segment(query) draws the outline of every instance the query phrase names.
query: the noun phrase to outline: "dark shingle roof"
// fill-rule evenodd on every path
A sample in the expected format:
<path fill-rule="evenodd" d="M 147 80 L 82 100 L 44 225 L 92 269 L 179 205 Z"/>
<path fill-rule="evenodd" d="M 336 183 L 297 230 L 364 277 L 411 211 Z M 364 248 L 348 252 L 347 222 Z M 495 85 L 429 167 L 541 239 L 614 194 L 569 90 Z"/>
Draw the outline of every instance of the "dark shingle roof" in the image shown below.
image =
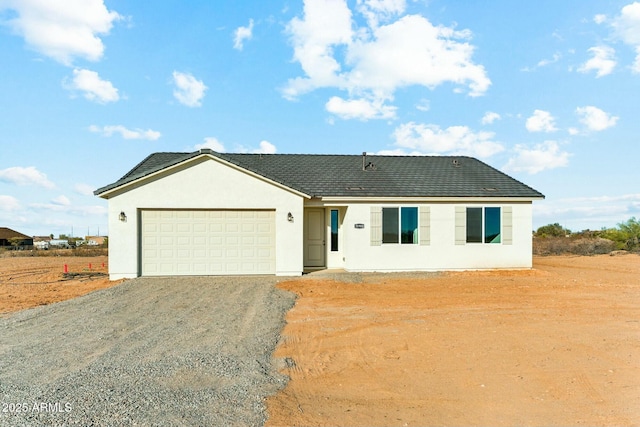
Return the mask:
<path fill-rule="evenodd" d="M 97 195 L 202 154 L 210 154 L 313 197 L 508 197 L 539 198 L 544 197 L 541 193 L 476 159 L 462 156 L 388 156 L 366 155 L 366 163 L 372 162 L 373 167 L 363 171 L 363 155 L 269 154 L 241 154 L 219 153 L 207 150 L 191 153 L 157 153 L 150 155 L 119 180 L 95 191 Z"/>

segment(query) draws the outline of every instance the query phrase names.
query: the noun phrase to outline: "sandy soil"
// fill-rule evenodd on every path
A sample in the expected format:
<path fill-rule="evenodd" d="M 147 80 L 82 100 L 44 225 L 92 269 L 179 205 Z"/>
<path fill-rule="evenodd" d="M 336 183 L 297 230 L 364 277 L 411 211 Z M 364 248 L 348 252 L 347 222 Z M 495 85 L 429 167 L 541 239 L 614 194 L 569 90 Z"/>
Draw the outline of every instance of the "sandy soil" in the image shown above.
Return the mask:
<path fill-rule="evenodd" d="M 0 316 L 7 313 L 69 299 L 95 290 L 113 286 L 121 282 L 116 281 L 109 282 L 107 272 L 108 265 L 106 256 L 92 257 L 6 257 L 0 258 Z M 64 267 L 67 263 L 69 275 L 64 276 Z"/>
<path fill-rule="evenodd" d="M 276 356 L 285 360 L 283 372 L 292 378 L 285 389 L 268 399 L 269 426 L 310 426 L 543 425 L 640 425 L 640 256 L 604 256 L 589 257 L 536 257 L 531 271 L 449 273 L 431 277 L 362 275 L 362 283 L 343 283 L 310 276 L 300 280 L 281 283 L 279 287 L 298 293 L 299 299 L 290 312 Z"/>

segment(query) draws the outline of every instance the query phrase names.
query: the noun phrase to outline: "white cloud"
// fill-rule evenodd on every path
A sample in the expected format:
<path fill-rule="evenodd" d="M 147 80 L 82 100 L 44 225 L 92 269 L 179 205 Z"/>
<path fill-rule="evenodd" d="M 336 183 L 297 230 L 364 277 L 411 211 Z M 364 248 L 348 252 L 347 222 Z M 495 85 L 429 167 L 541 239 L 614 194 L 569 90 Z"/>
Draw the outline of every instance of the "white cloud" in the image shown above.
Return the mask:
<path fill-rule="evenodd" d="M 453 126 L 443 130 L 437 125 L 418 124 L 413 122 L 409 122 L 401 125 L 395 129 L 393 136 L 395 140 L 394 145 L 404 148 L 412 149 L 418 152 L 428 154 L 468 155 L 483 158 L 489 157 L 504 150 L 504 146 L 500 143 L 493 140 L 495 134 L 491 132 L 475 132 L 465 126 Z"/>
<path fill-rule="evenodd" d="M 320 87 L 344 87 L 343 78 L 338 76 L 341 66 L 333 56 L 333 46 L 348 45 L 352 40 L 352 31 L 351 12 L 344 0 L 330 0 L 326 2 L 310 0 L 304 2 L 304 19 L 294 18 L 288 23 L 287 30 L 291 36 L 294 49 L 294 59 L 301 64 L 303 70 L 307 77 L 291 79 L 282 92 L 285 97 L 291 99 Z"/>
<path fill-rule="evenodd" d="M 606 112 L 594 106 L 587 106 L 583 107 L 577 107 L 576 112 L 580 118 L 580 122 L 584 124 L 590 131 L 601 131 L 611 127 L 615 126 L 619 117 L 613 116 Z"/>
<path fill-rule="evenodd" d="M 161 137 L 161 133 L 150 129 L 146 130 L 138 129 L 131 130 L 121 125 L 112 125 L 100 127 L 93 125 L 89 127 L 90 132 L 99 133 L 106 137 L 110 137 L 116 134 L 120 134 L 121 137 L 128 140 L 146 140 L 153 141 L 158 139 Z"/>
<path fill-rule="evenodd" d="M 501 115 L 495 112 L 488 111 L 485 114 L 482 118 L 481 121 L 482 124 L 491 124 L 495 122 L 496 120 L 500 120 L 501 119 Z"/>
<path fill-rule="evenodd" d="M 101 79 L 97 72 L 84 69 L 73 69 L 73 78 L 71 81 L 65 80 L 63 84 L 67 90 L 78 90 L 83 92 L 83 95 L 86 99 L 100 103 L 105 103 L 118 101 L 120 98 L 117 88 L 114 87 L 111 82 Z"/>
<path fill-rule="evenodd" d="M 548 112 L 543 110 L 538 110 L 536 109 L 531 117 L 526 120 L 526 129 L 530 132 L 553 132 L 557 130 L 555 126 L 555 120 L 553 116 Z"/>
<path fill-rule="evenodd" d="M 345 100 L 337 96 L 332 96 L 325 106 L 327 111 L 343 119 L 359 119 L 365 121 L 371 119 L 392 119 L 396 117 L 396 113 L 397 107 L 385 105 L 380 100 L 353 99 L 349 100 Z"/>
<path fill-rule="evenodd" d="M 174 83 L 176 87 L 173 93 L 174 97 L 181 103 L 189 107 L 199 107 L 205 94 L 207 87 L 202 81 L 198 80 L 191 74 L 174 71 L 173 74 Z"/>
<path fill-rule="evenodd" d="M 74 0 L 54 1 L 32 0 L 6 0 L 0 3 L 0 9 L 13 9 L 18 15 L 7 22 L 13 31 L 22 36 L 29 47 L 65 65 L 71 65 L 73 59 L 77 57 L 93 61 L 99 60 L 103 57 L 104 46 L 99 36 L 108 34 L 112 28 L 114 22 L 123 18 L 116 11 L 109 11 L 102 0 Z"/>
<path fill-rule="evenodd" d="M 259 143 L 259 147 L 254 149 L 248 148 L 241 146 L 236 147 L 236 151 L 240 153 L 264 154 L 273 154 L 277 152 L 276 146 L 269 142 L 264 140 Z"/>
<path fill-rule="evenodd" d="M 556 52 L 552 57 L 551 59 L 545 59 L 541 60 L 537 63 L 537 67 L 543 67 L 557 62 L 562 58 L 561 54 Z"/>
<path fill-rule="evenodd" d="M 0 181 L 2 181 L 19 185 L 34 185 L 50 189 L 55 188 L 55 184 L 49 180 L 45 174 L 37 170 L 34 166 L 29 167 L 11 167 L 0 171 Z"/>
<path fill-rule="evenodd" d="M 576 71 L 583 73 L 587 73 L 592 70 L 596 71 L 596 77 L 601 77 L 610 74 L 618 63 L 614 60 L 615 55 L 615 51 L 613 48 L 606 46 L 595 46 L 587 50 L 594 56 L 579 67 Z"/>
<path fill-rule="evenodd" d="M 607 21 L 607 16 L 603 14 L 596 14 L 593 19 L 593 21 L 597 24 L 601 24 Z"/>
<path fill-rule="evenodd" d="M 252 153 L 269 154 L 275 154 L 277 150 L 276 146 L 269 142 L 265 140 L 264 140 L 259 143 L 259 148 L 251 151 Z"/>
<path fill-rule="evenodd" d="M 616 33 L 621 40 L 635 49 L 636 53 L 635 61 L 632 67 L 633 71 L 640 74 L 640 2 L 635 2 L 623 7 L 620 14 L 614 18 L 612 25 Z"/>
<path fill-rule="evenodd" d="M 564 167 L 568 165 L 570 154 L 561 150 L 559 144 L 554 141 L 545 141 L 544 143 L 538 144 L 532 148 L 519 144 L 514 149 L 516 155 L 510 159 L 503 169 L 508 172 L 525 172 L 531 174 L 535 174 L 544 170 L 553 169 L 560 167 Z"/>
<path fill-rule="evenodd" d="M 242 50 L 244 45 L 244 41 L 252 39 L 252 34 L 254 23 L 253 19 L 250 19 L 248 27 L 239 27 L 235 30 L 234 35 L 234 49 Z"/>
<path fill-rule="evenodd" d="M 79 194 L 87 196 L 92 196 L 94 191 L 95 187 L 87 184 L 81 183 L 79 183 L 74 186 L 74 191 Z"/>
<path fill-rule="evenodd" d="M 241 145 L 236 146 L 234 152 L 241 153 L 266 154 L 273 154 L 277 152 L 276 146 L 268 141 L 264 140 L 259 143 L 259 148 L 248 148 Z M 206 137 L 204 143 L 195 145 L 193 149 L 198 150 L 205 148 L 211 149 L 214 151 L 222 153 L 227 152 L 223 143 L 214 137 Z"/>
<path fill-rule="evenodd" d="M 633 216 L 640 217 L 640 193 L 632 194 L 563 198 L 565 199 L 551 198 L 534 203 L 534 217 L 542 224 L 546 223 L 559 222 L 564 226 L 576 231 L 586 229 L 598 229 L 603 226 L 610 227 Z"/>
<path fill-rule="evenodd" d="M 0 195 L 0 211 L 15 211 L 20 210 L 21 206 L 19 202 L 15 197 L 7 195 Z"/>
<path fill-rule="evenodd" d="M 404 13 L 406 6 L 406 0 L 357 0 L 357 9 L 367 20 L 370 27 L 374 28 L 378 27 L 379 23 L 388 21 L 394 17 Z"/>
<path fill-rule="evenodd" d="M 417 105 L 416 104 L 416 109 L 418 109 L 420 111 L 426 112 L 430 110 L 430 101 L 427 99 L 421 99 Z"/>
<path fill-rule="evenodd" d="M 372 40 L 357 39 L 349 48 L 346 61 L 355 65 L 348 76 L 348 89 L 368 90 L 380 96 L 390 97 L 397 88 L 414 85 L 419 85 L 432 88 L 446 82 L 453 82 L 459 86 L 468 85 L 470 96 L 478 96 L 484 94 L 491 83 L 486 74 L 483 66 L 474 64 L 471 60 L 474 48 L 466 41 L 470 38 L 470 31 L 456 31 L 451 28 L 433 26 L 426 18 L 416 15 L 407 15 L 392 23 L 375 29 Z"/>
<path fill-rule="evenodd" d="M 363 98 L 381 105 L 386 101 L 393 99 L 394 92 L 399 88 L 415 85 L 424 86 L 432 89 L 444 83 L 454 83 L 458 88 L 467 86 L 470 97 L 484 94 L 491 83 L 483 66 L 474 63 L 471 58 L 475 48 L 469 43 L 471 32 L 467 30 L 458 31 L 451 27 L 435 26 L 427 19 L 419 15 L 406 15 L 396 18 L 405 10 L 405 2 L 397 0 L 362 0 L 357 3 L 356 11 L 364 15 L 368 22 L 367 26 L 358 27 L 345 0 L 305 0 L 304 17 L 292 19 L 287 27 L 294 49 L 294 60 L 300 63 L 305 76 L 290 79 L 283 90 L 284 98 L 293 99 L 319 88 L 334 88 L 348 92 L 350 98 Z"/>
<path fill-rule="evenodd" d="M 51 200 L 51 202 L 52 204 L 62 206 L 69 206 L 71 205 L 71 201 L 66 196 L 62 195 L 61 195 Z"/>
<path fill-rule="evenodd" d="M 224 153 L 226 150 L 224 146 L 217 138 L 213 137 L 206 137 L 204 143 L 195 145 L 194 148 L 195 150 L 206 149 L 210 149 L 216 152 Z"/>
<path fill-rule="evenodd" d="M 107 208 L 99 205 L 91 205 L 87 206 L 81 205 L 65 204 L 61 203 L 57 200 L 54 200 L 49 203 L 33 203 L 28 206 L 31 208 L 37 210 L 45 210 L 57 212 L 62 212 L 75 215 L 88 216 L 105 215 L 107 212 Z"/>

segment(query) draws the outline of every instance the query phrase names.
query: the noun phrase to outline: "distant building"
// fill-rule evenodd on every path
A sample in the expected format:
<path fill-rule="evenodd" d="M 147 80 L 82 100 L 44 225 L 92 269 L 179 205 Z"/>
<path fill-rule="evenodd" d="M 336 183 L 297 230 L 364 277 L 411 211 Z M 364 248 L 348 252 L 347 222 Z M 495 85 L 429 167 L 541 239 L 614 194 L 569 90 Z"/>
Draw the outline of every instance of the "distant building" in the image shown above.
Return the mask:
<path fill-rule="evenodd" d="M 49 241 L 49 247 L 54 248 L 68 248 L 70 247 L 69 242 L 68 240 L 64 239 L 53 239 Z"/>
<path fill-rule="evenodd" d="M 0 227 L 0 248 L 32 249 L 34 243 L 32 237 L 26 235 L 6 227 Z M 19 239 L 17 247 L 13 242 L 13 239 Z"/>
<path fill-rule="evenodd" d="M 49 236 L 33 236 L 34 248 L 38 250 L 45 250 L 49 249 L 49 242 L 53 239 Z"/>
<path fill-rule="evenodd" d="M 88 246 L 96 246 L 103 245 L 105 241 L 106 236 L 86 236 L 84 240 Z"/>
<path fill-rule="evenodd" d="M 38 250 L 45 250 L 49 249 L 49 242 L 47 241 L 34 241 L 34 248 Z"/>

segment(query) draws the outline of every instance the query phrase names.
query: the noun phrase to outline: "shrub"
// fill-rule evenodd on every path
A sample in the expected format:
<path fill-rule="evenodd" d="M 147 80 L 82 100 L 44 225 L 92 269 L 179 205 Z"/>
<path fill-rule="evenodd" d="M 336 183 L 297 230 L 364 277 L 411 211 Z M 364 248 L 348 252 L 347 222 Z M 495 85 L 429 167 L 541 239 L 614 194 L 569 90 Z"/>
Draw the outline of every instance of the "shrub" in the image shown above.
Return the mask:
<path fill-rule="evenodd" d="M 563 254 L 570 253 L 570 239 L 566 237 L 548 237 L 544 238 L 533 238 L 533 254 L 538 255 L 558 255 Z"/>
<path fill-rule="evenodd" d="M 559 223 L 555 223 L 539 227 L 535 232 L 535 236 L 544 238 L 549 237 L 564 237 L 570 235 L 571 231 L 562 227 Z"/>
<path fill-rule="evenodd" d="M 565 254 L 588 255 L 606 254 L 611 252 L 616 249 L 616 244 L 614 241 L 600 237 L 576 237 L 559 237 L 533 238 L 533 255 L 561 255 Z"/>
<path fill-rule="evenodd" d="M 605 254 L 609 253 L 615 249 L 615 242 L 607 239 L 596 237 L 598 238 L 579 238 L 572 241 L 570 245 L 570 252 L 577 255 L 590 255 Z"/>

